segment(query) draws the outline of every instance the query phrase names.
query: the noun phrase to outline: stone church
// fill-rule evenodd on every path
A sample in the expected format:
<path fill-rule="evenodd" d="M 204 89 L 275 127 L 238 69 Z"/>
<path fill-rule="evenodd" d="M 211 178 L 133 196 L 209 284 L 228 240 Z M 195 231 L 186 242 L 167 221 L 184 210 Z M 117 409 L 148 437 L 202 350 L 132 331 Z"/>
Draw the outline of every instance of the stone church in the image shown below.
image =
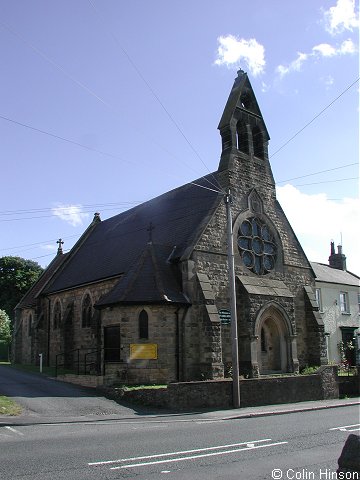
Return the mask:
<path fill-rule="evenodd" d="M 247 74 L 240 70 L 232 88 L 219 124 L 222 148 L 218 171 L 180 187 L 104 221 L 98 213 L 70 252 L 63 254 L 60 241 L 57 255 L 38 281 L 17 305 L 14 329 L 13 360 L 17 363 L 36 363 L 40 353 L 46 365 L 67 367 L 83 374 L 100 375 L 106 382 L 159 383 L 231 377 L 231 352 L 230 309 L 227 252 L 225 192 L 231 191 L 235 261 L 239 366 L 240 374 L 247 378 L 276 373 L 295 372 L 307 365 L 326 364 L 326 346 L 323 326 L 315 298 L 315 274 L 276 197 L 275 184 L 268 157 L 269 135 Z"/>

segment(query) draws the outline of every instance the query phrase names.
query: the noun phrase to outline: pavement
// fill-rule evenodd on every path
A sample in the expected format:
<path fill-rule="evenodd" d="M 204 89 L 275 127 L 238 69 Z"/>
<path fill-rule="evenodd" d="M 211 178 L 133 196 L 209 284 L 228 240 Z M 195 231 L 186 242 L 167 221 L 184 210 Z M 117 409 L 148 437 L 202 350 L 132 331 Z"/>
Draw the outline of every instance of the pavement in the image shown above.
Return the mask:
<path fill-rule="evenodd" d="M 155 421 L 159 422 L 174 421 L 190 422 L 193 421 L 202 421 L 206 422 L 268 416 L 288 414 L 328 409 L 342 408 L 352 406 L 359 406 L 359 421 L 360 419 L 360 397 L 348 399 L 340 399 L 311 401 L 288 404 L 271 405 L 233 409 L 204 411 L 184 412 L 177 413 L 158 410 L 151 408 L 139 411 L 128 405 L 123 405 L 123 410 L 120 414 L 100 415 L 86 415 L 71 417 L 58 417 L 36 416 L 25 414 L 17 416 L 8 416 L 0 415 L 0 426 L 22 426 L 40 424 L 69 423 L 81 423 L 119 421 Z"/>

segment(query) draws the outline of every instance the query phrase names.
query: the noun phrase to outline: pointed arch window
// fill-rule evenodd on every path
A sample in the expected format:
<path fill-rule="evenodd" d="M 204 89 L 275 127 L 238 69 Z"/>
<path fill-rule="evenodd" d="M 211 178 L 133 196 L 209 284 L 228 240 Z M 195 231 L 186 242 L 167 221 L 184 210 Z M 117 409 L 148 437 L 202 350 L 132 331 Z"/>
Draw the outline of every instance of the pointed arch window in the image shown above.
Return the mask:
<path fill-rule="evenodd" d="M 56 329 L 60 328 L 61 322 L 61 307 L 60 302 L 61 301 L 57 300 L 54 307 L 53 318 L 53 328 Z"/>
<path fill-rule="evenodd" d="M 86 328 L 91 326 L 92 310 L 92 302 L 89 294 L 87 294 L 84 298 L 82 304 L 82 328 Z"/>
<path fill-rule="evenodd" d="M 239 121 L 236 128 L 237 132 L 237 149 L 244 153 L 249 154 L 249 145 L 248 134 L 246 125 L 243 121 Z"/>
<path fill-rule="evenodd" d="M 259 127 L 255 126 L 252 130 L 252 136 L 253 146 L 254 156 L 261 158 L 264 158 L 264 153 L 263 136 L 261 131 Z"/>
<path fill-rule="evenodd" d="M 32 334 L 32 315 L 30 314 L 28 318 L 28 336 L 31 336 Z"/>
<path fill-rule="evenodd" d="M 144 310 L 142 310 L 139 315 L 139 338 L 142 339 L 147 339 L 149 338 L 148 317 L 148 313 Z"/>

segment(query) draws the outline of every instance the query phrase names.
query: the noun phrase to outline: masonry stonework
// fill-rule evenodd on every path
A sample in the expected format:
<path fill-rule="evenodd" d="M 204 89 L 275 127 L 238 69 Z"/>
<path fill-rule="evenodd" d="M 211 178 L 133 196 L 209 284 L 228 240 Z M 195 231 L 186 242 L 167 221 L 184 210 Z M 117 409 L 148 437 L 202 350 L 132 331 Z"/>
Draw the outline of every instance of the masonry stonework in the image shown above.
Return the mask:
<path fill-rule="evenodd" d="M 93 221 L 70 252 L 56 257 L 36 286 L 19 305 L 14 336 L 14 358 L 23 363 L 35 363 L 39 353 L 44 353 L 45 363 L 103 376 L 106 382 L 125 383 L 166 383 L 184 381 L 223 379 L 232 375 L 231 329 L 227 313 L 230 309 L 227 245 L 227 218 L 224 197 L 230 191 L 233 235 L 240 371 L 241 376 L 246 379 L 278 373 L 295 373 L 307 365 L 323 365 L 326 360 L 324 329 L 314 296 L 315 274 L 276 197 L 275 184 L 268 156 L 269 135 L 247 74 L 239 70 L 218 127 L 222 141 L 222 153 L 217 171 L 104 221 L 96 213 Z M 136 356 L 133 351 L 156 352 Z M 29 330 L 29 317 L 33 321 Z"/>

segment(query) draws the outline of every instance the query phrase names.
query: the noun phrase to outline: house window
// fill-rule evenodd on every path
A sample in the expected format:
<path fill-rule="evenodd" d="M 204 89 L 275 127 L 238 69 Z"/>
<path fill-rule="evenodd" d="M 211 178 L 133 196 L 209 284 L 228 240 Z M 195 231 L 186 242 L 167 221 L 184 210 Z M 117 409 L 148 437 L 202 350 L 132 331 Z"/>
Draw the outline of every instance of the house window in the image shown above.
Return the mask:
<path fill-rule="evenodd" d="M 142 339 L 147 339 L 149 338 L 148 325 L 148 315 L 146 311 L 144 310 L 142 310 L 139 315 L 139 338 Z"/>
<path fill-rule="evenodd" d="M 61 322 L 61 306 L 59 301 L 56 301 L 54 308 L 53 317 L 53 328 L 56 329 L 60 328 Z"/>
<path fill-rule="evenodd" d="M 348 313 L 350 312 L 349 308 L 348 293 L 346 292 L 340 292 L 340 309 L 341 313 Z"/>
<path fill-rule="evenodd" d="M 31 336 L 32 332 L 32 316 L 30 313 L 28 320 L 28 336 Z"/>
<path fill-rule="evenodd" d="M 320 288 L 316 288 L 315 291 L 316 300 L 319 308 L 319 311 L 323 311 L 322 305 L 321 290 Z"/>
<path fill-rule="evenodd" d="M 91 326 L 92 310 L 92 304 L 91 299 L 89 294 L 87 294 L 83 300 L 82 307 L 82 328 L 86 328 Z"/>
<path fill-rule="evenodd" d="M 120 326 L 109 326 L 104 328 L 104 362 L 120 362 Z"/>

